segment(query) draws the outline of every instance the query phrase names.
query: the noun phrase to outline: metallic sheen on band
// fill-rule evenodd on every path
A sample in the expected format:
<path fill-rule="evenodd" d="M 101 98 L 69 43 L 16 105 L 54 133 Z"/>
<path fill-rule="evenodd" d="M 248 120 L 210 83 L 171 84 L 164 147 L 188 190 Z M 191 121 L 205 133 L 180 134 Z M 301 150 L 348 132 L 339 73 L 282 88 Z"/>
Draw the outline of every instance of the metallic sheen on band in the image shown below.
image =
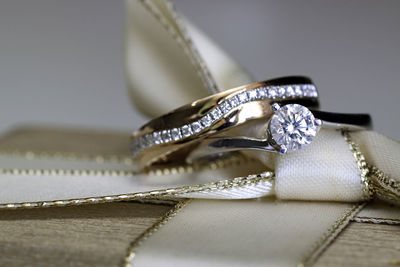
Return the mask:
<path fill-rule="evenodd" d="M 133 134 L 131 140 L 131 153 L 138 161 L 140 167 L 145 168 L 155 163 L 163 164 L 168 162 L 185 159 L 192 149 L 205 139 L 216 134 L 226 133 L 243 124 L 250 121 L 270 116 L 271 112 L 270 105 L 275 102 L 286 103 L 297 103 L 310 108 L 318 108 L 318 93 L 310 78 L 299 76 L 290 76 L 246 85 L 218 93 L 181 107 L 146 124 Z"/>
<path fill-rule="evenodd" d="M 196 160 L 207 157 L 221 155 L 223 153 L 248 149 L 285 153 L 301 149 L 311 143 L 321 127 L 340 129 L 344 129 L 350 131 L 363 130 L 371 127 L 371 117 L 367 114 L 346 114 L 325 112 L 316 110 L 311 110 L 298 104 L 288 104 L 281 107 L 278 103 L 274 103 L 271 108 L 274 113 L 270 119 L 264 121 L 264 127 L 260 127 L 263 133 L 257 132 L 263 138 L 257 138 L 244 136 L 234 137 L 210 137 L 205 140 L 187 156 L 186 160 L 189 164 Z"/>

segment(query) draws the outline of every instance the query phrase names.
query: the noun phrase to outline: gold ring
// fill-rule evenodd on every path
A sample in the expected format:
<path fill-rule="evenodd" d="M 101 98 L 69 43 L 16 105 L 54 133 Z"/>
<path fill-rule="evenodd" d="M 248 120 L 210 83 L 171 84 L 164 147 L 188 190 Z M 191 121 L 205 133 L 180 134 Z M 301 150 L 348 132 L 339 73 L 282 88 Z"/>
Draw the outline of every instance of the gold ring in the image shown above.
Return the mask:
<path fill-rule="evenodd" d="M 221 92 L 193 102 L 152 120 L 133 133 L 131 140 L 131 153 L 142 169 L 161 164 L 179 163 L 184 162 L 187 155 L 206 138 L 215 135 L 225 134 L 250 121 L 272 115 L 271 108 L 272 102 L 289 103 L 296 103 L 313 108 L 318 108 L 318 92 L 310 78 L 299 76 L 290 76 L 249 84 Z"/>

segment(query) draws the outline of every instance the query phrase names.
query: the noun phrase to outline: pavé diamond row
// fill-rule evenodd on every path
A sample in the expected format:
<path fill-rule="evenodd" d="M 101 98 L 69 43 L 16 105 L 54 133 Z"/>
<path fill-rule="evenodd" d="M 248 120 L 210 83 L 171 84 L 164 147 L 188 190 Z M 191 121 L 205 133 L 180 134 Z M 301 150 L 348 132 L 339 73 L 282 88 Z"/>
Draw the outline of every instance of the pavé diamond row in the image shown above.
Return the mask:
<path fill-rule="evenodd" d="M 196 135 L 217 122 L 225 115 L 235 108 L 243 104 L 253 101 L 257 101 L 269 99 L 286 99 L 304 97 L 317 98 L 318 94 L 316 88 L 313 84 L 303 84 L 299 85 L 267 86 L 260 87 L 233 95 L 219 104 L 198 120 L 180 127 L 166 130 L 152 132 L 139 137 L 133 140 L 131 144 L 131 151 L 134 157 L 144 150 L 153 146 L 163 144 L 174 142 Z"/>

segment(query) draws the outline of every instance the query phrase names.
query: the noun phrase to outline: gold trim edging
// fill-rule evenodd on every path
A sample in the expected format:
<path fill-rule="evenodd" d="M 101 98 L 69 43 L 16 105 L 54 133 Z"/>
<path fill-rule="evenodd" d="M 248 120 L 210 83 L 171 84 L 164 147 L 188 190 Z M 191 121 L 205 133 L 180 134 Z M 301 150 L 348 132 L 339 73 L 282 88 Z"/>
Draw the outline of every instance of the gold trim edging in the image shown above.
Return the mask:
<path fill-rule="evenodd" d="M 360 216 L 356 216 L 356 217 L 352 219 L 352 221 L 361 223 L 365 223 L 382 224 L 396 225 L 400 224 L 400 219 L 389 218 L 371 217 Z"/>
<path fill-rule="evenodd" d="M 300 267 L 311 266 L 317 261 L 319 257 L 337 236 L 348 224 L 361 209 L 364 208 L 367 202 L 362 203 L 358 203 L 354 205 L 343 214 L 341 218 L 340 218 L 324 233 L 322 237 L 314 246 L 310 254 L 297 266 Z"/>
<path fill-rule="evenodd" d="M 371 200 L 374 196 L 379 198 L 393 203 L 398 205 L 400 202 L 400 179 L 394 179 L 389 177 L 382 171 L 376 167 L 372 165 L 368 164 L 364 156 L 361 152 L 359 147 L 352 139 L 348 131 L 342 131 L 343 136 L 350 147 L 352 153 L 356 160 L 357 165 L 360 171 L 361 182 L 364 186 L 364 195 L 366 200 Z"/>
<path fill-rule="evenodd" d="M 269 171 L 256 175 L 250 175 L 243 177 L 239 177 L 220 181 L 197 185 L 180 187 L 158 190 L 127 194 L 103 196 L 99 197 L 82 198 L 63 200 L 32 202 L 16 203 L 0 204 L 0 209 L 34 208 L 54 207 L 78 205 L 104 203 L 116 201 L 124 201 L 147 198 L 172 198 L 182 194 L 201 192 L 208 192 L 228 189 L 250 185 L 255 185 L 262 182 L 274 180 L 274 173 Z"/>
<path fill-rule="evenodd" d="M 131 242 L 129 246 L 125 257 L 122 262 L 121 266 L 128 267 L 133 266 L 132 262 L 136 254 L 136 251 L 139 246 L 155 232 L 162 226 L 165 224 L 173 217 L 190 202 L 190 199 L 186 200 L 184 200 L 179 202 L 169 211 L 158 221 L 149 228 L 145 230 L 142 234 L 133 241 Z"/>
<path fill-rule="evenodd" d="M 0 151 L 0 155 L 9 156 L 19 157 L 23 157 L 28 160 L 35 159 L 49 159 L 74 160 L 80 160 L 94 162 L 100 164 L 109 163 L 116 164 L 120 164 L 130 166 L 136 165 L 133 159 L 129 154 L 129 156 L 115 155 L 89 154 L 69 152 L 59 152 L 37 151 L 30 150 L 10 149 L 3 149 Z"/>
<path fill-rule="evenodd" d="M 204 86 L 212 93 L 217 93 L 218 89 L 217 85 L 208 68 L 197 49 L 193 43 L 191 38 L 184 25 L 180 16 L 173 5 L 170 1 L 165 1 L 166 5 L 165 6 L 175 23 L 176 29 L 174 29 L 171 25 L 165 18 L 154 6 L 162 3 L 158 1 L 144 0 L 138 0 L 142 5 L 161 25 L 170 35 L 183 50 L 184 54 L 186 55 L 193 66 L 197 74 L 203 83 Z"/>
<path fill-rule="evenodd" d="M 368 165 L 364 156 L 361 152 L 359 146 L 354 142 L 353 141 L 348 131 L 346 131 L 342 130 L 342 136 L 343 134 L 345 140 L 348 144 L 353 155 L 356 161 L 357 166 L 360 172 L 361 183 L 362 183 L 364 187 L 363 191 L 365 200 L 369 200 L 373 197 L 374 193 L 372 188 L 371 186 L 370 175 L 370 171 Z"/>
<path fill-rule="evenodd" d="M 253 159 L 240 155 L 234 155 L 228 158 L 215 160 L 216 161 L 200 164 L 195 164 L 178 166 L 174 166 L 163 168 L 146 171 L 145 172 L 132 170 L 117 170 L 109 169 L 97 170 L 85 169 L 81 170 L 77 169 L 30 169 L 10 168 L 8 169 L 0 168 L 0 175 L 33 175 L 37 176 L 50 175 L 87 176 L 131 176 L 140 174 L 157 175 L 157 176 L 184 173 L 191 173 L 195 171 L 210 169 L 213 170 L 220 168 L 225 168 L 234 165 L 238 165 L 254 161 Z"/>

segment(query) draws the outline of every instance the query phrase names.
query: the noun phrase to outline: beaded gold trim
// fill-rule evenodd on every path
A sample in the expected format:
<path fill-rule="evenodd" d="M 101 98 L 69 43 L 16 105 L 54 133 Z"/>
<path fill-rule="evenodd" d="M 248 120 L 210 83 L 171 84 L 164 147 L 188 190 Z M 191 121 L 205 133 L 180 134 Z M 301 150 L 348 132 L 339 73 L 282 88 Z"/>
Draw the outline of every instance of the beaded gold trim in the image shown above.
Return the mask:
<path fill-rule="evenodd" d="M 86 170 L 64 169 L 0 169 L 0 175 L 19 175 L 42 176 L 54 175 L 67 176 L 123 176 L 131 176 L 143 173 L 139 171 L 112 170 Z"/>
<path fill-rule="evenodd" d="M 370 171 L 368 165 L 364 156 L 361 152 L 359 146 L 354 142 L 353 141 L 348 131 L 342 130 L 342 134 L 344 138 L 348 144 L 353 155 L 356 161 L 357 166 L 360 172 L 361 183 L 364 185 L 364 190 L 363 188 L 364 196 L 365 200 L 368 200 L 372 198 L 374 194 L 373 189 L 371 186 L 370 175 Z"/>
<path fill-rule="evenodd" d="M 400 180 L 398 180 L 391 178 L 383 173 L 383 171 L 382 171 L 376 167 L 370 165 L 369 167 L 372 177 L 374 177 L 377 181 L 378 182 L 386 188 L 387 188 L 395 193 L 400 195 Z"/>
<path fill-rule="evenodd" d="M 360 152 L 360 148 L 356 143 L 352 141 L 350 134 L 346 131 L 341 131 L 346 141 L 349 145 L 351 151 L 356 159 L 357 165 L 360 171 L 361 182 L 363 183 L 364 187 L 364 196 L 367 201 L 375 196 L 381 199 L 398 204 L 400 203 L 400 179 L 395 179 L 391 178 L 378 168 L 367 163 L 364 155 Z"/>
<path fill-rule="evenodd" d="M 400 224 L 400 219 L 390 218 L 371 217 L 360 216 L 356 216 L 356 217 L 351 220 L 353 221 L 363 223 L 383 224 L 396 225 Z"/>
<path fill-rule="evenodd" d="M 172 198 L 182 194 L 185 194 L 199 192 L 209 192 L 223 190 L 250 185 L 255 185 L 259 183 L 274 180 L 274 173 L 269 171 L 256 175 L 252 175 L 230 179 L 222 180 L 216 182 L 212 182 L 204 184 L 180 187 L 142 192 L 117 195 L 113 195 L 97 197 L 83 198 L 48 201 L 30 202 L 16 203 L 0 204 L 0 209 L 34 208 L 54 207 L 78 205 L 104 203 L 116 201 L 124 201 L 148 198 Z"/>
<path fill-rule="evenodd" d="M 88 154 L 83 154 L 85 153 L 80 154 L 71 152 L 62 152 L 56 151 L 58 152 L 38 151 L 29 150 L 9 149 L 0 149 L 0 155 L 12 156 L 17 157 L 21 157 L 29 160 L 34 159 L 50 159 L 75 160 L 89 161 L 101 164 L 108 163 L 128 165 L 129 166 L 135 165 L 135 161 L 133 159 L 130 155 L 125 156 L 117 155 Z"/>
<path fill-rule="evenodd" d="M 362 208 L 364 208 L 367 202 L 362 203 L 358 203 L 354 205 L 343 214 L 327 231 L 322 237 L 314 246 L 309 255 L 297 266 L 300 267 L 310 266 L 316 262 L 319 257 L 332 242 L 337 236 L 347 225 Z"/>
<path fill-rule="evenodd" d="M 122 262 L 122 266 L 127 267 L 133 266 L 132 262 L 136 254 L 136 251 L 139 246 L 155 232 L 162 226 L 165 224 L 181 210 L 191 201 L 189 200 L 184 200 L 179 202 L 169 211 L 158 221 L 149 228 L 143 232 L 140 236 L 133 240 L 129 246 L 125 257 L 124 258 Z"/>
<path fill-rule="evenodd" d="M 105 169 L 101 170 L 85 169 L 32 169 L 10 168 L 0 168 L 0 175 L 33 175 L 37 176 L 54 175 L 77 176 L 131 176 L 140 174 L 157 175 L 157 176 L 184 173 L 191 173 L 197 171 L 209 169 L 214 170 L 220 168 L 224 168 L 235 165 L 239 165 L 251 162 L 255 160 L 238 154 L 223 159 L 219 159 L 212 162 L 190 164 L 186 165 L 173 166 L 164 168 L 154 169 L 146 171 Z M 33 155 L 31 159 L 35 158 Z"/>
<path fill-rule="evenodd" d="M 398 205 L 400 202 L 400 181 L 389 177 L 376 167 L 374 166 L 369 166 L 371 172 L 372 182 L 372 186 L 374 187 L 375 195 L 381 199 L 391 202 Z"/>

